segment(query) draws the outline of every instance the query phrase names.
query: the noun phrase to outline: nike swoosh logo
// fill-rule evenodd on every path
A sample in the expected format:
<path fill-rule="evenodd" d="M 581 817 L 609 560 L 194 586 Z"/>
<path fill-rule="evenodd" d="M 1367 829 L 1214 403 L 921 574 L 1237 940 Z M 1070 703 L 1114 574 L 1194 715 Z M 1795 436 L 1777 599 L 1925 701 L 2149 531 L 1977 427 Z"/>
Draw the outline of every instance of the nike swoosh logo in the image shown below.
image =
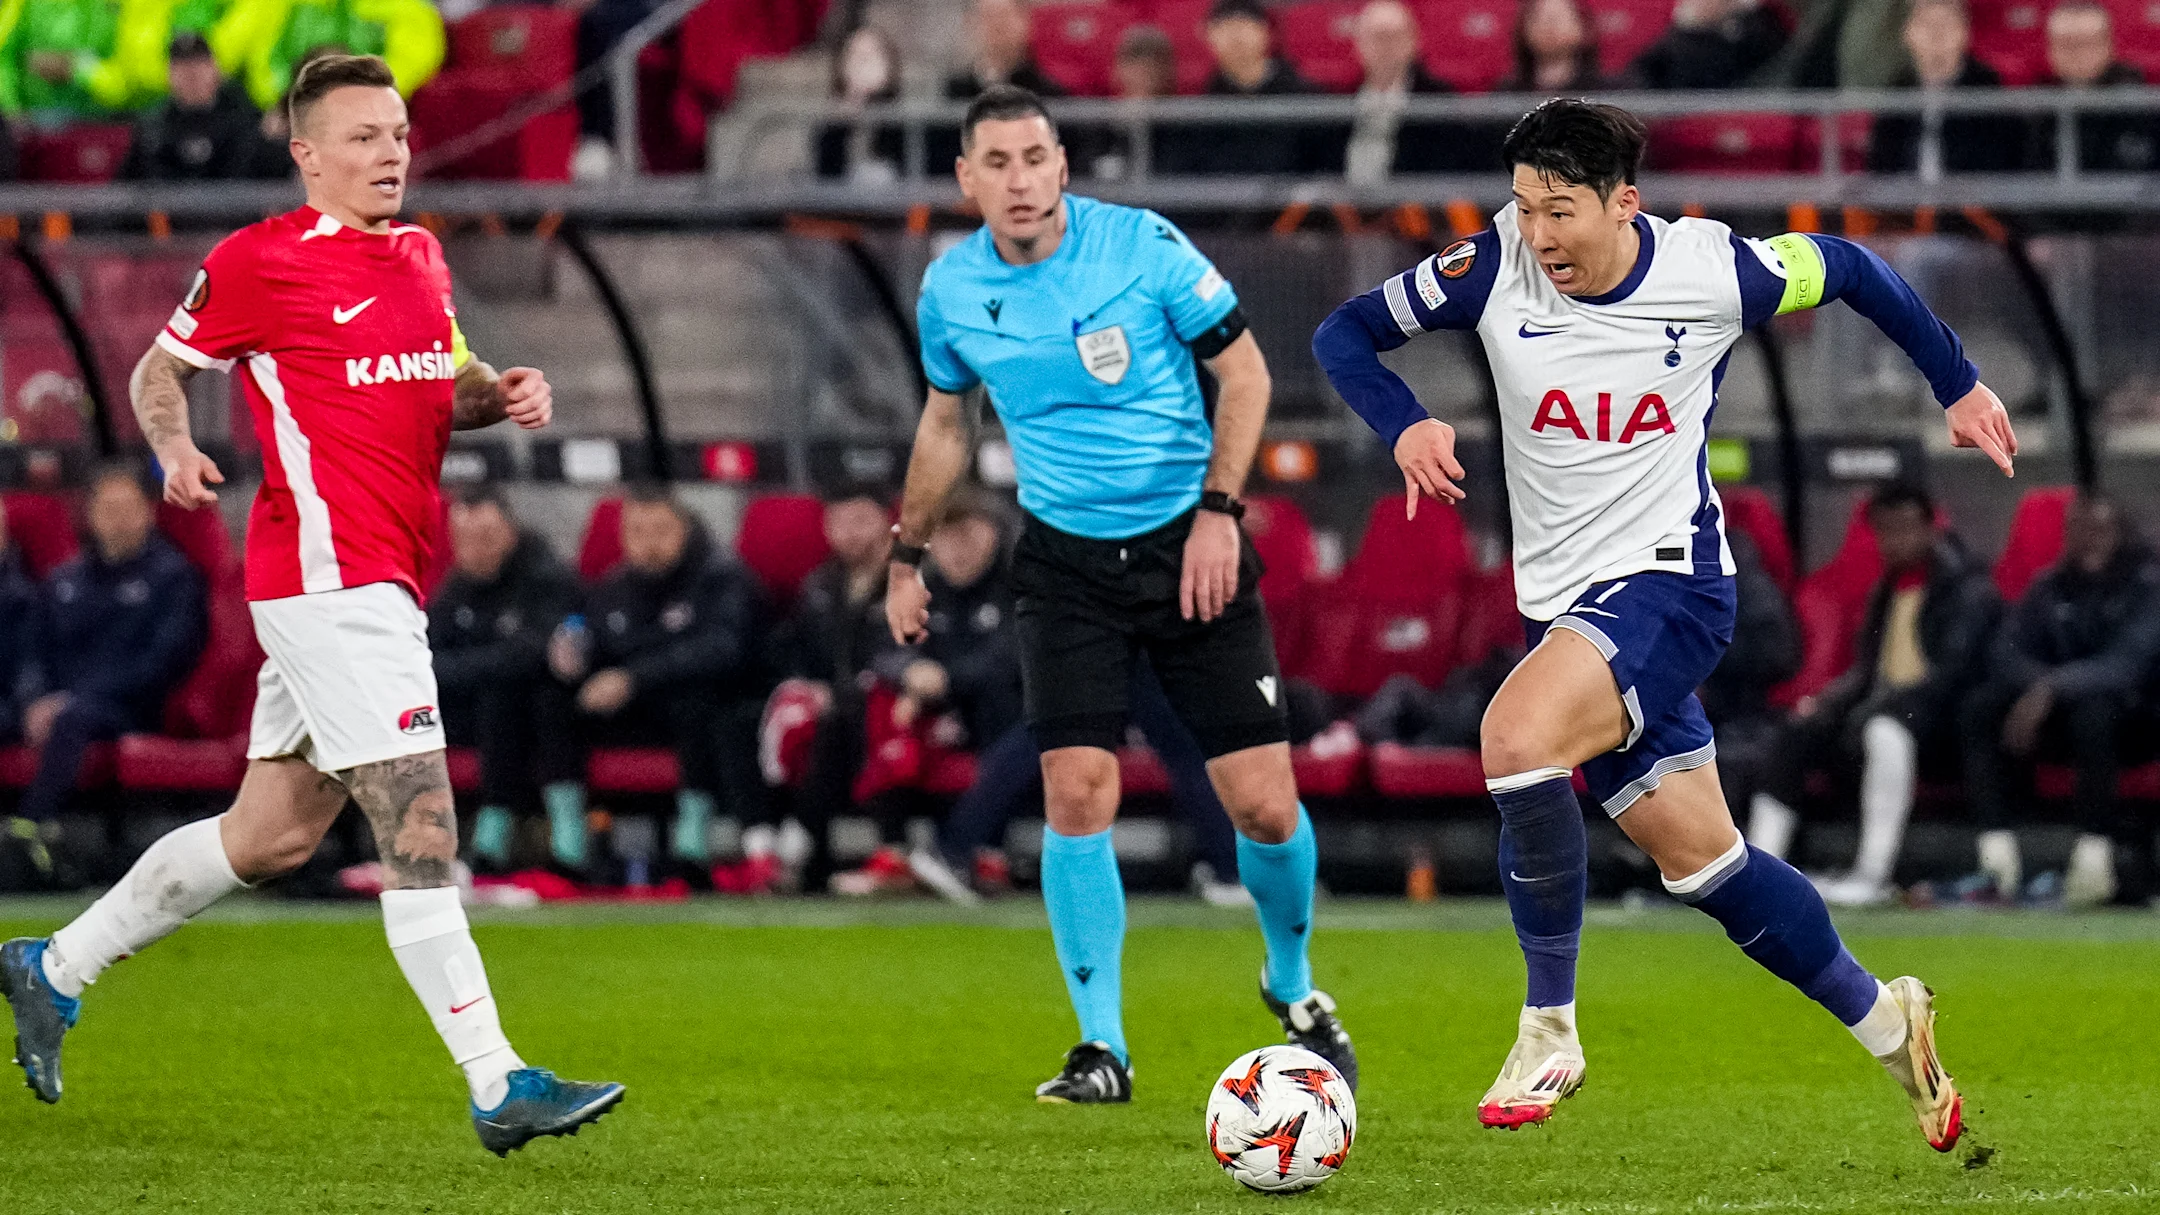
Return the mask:
<path fill-rule="evenodd" d="M 449 1009 L 450 1015 L 456 1015 L 474 1006 L 488 998 L 484 996 L 459 1005 L 454 1005 Z"/>
<path fill-rule="evenodd" d="M 378 297 L 370 297 L 349 309 L 333 307 L 333 319 L 336 324 L 343 325 L 350 321 L 374 303 Z"/>
<path fill-rule="evenodd" d="M 1563 329 L 1558 329 L 1539 331 L 1532 331 L 1525 322 L 1520 327 L 1518 333 L 1520 337 L 1527 339 L 1554 335 L 1565 331 Z"/>

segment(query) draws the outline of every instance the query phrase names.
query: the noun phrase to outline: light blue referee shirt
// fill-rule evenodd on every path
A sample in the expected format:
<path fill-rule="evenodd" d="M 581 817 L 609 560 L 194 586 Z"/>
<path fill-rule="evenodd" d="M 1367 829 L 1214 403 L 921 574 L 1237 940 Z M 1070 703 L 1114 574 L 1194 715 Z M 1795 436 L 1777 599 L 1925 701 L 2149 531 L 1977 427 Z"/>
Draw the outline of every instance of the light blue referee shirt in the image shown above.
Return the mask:
<path fill-rule="evenodd" d="M 1157 213 L 1066 195 L 1068 230 L 1051 258 L 1020 267 L 1003 261 L 986 226 L 936 260 L 926 272 L 917 309 L 921 356 L 927 379 L 939 390 L 955 395 L 984 384 L 1014 449 L 1021 506 L 1056 529 L 1096 539 L 1127 538 L 1158 528 L 1198 503 L 1213 445 L 1190 343 L 1223 320 L 1237 304 L 1236 291 L 1176 227 Z"/>

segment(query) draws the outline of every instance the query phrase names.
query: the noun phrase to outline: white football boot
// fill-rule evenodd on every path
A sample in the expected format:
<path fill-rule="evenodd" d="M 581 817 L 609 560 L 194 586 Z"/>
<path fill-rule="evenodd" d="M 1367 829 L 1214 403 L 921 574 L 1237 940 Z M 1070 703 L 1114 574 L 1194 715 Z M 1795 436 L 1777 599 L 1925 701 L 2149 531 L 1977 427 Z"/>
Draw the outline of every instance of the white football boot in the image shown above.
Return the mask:
<path fill-rule="evenodd" d="M 1930 1146 L 1942 1153 L 1953 1149 L 1962 1132 L 1962 1098 L 1939 1060 L 1936 1048 L 1931 990 L 1915 977 L 1903 976 L 1884 985 L 1904 1013 L 1907 1029 L 1905 1042 L 1888 1055 L 1877 1057 L 1909 1095 L 1919 1125 Z"/>
<path fill-rule="evenodd" d="M 1556 1104 L 1576 1092 L 1582 1085 L 1587 1065 L 1577 1036 L 1573 1003 L 1556 1008 L 1524 1007 L 1520 1013 L 1518 1038 L 1506 1059 L 1497 1080 L 1479 1103 L 1478 1119 L 1486 1127 L 1513 1129 L 1547 1120 Z"/>

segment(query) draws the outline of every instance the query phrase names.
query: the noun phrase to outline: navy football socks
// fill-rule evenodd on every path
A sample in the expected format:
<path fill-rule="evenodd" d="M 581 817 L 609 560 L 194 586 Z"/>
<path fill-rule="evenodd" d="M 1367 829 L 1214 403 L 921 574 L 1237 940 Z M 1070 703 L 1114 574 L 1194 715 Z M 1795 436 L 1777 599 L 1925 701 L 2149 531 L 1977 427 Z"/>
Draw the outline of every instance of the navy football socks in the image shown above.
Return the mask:
<path fill-rule="evenodd" d="M 1587 833 L 1569 772 L 1551 768 L 1487 780 L 1502 821 L 1499 854 L 1501 879 L 1527 968 L 1526 1006 L 1545 1008 L 1571 1004 L 1575 998 L 1576 972 L 1587 887 Z"/>
<path fill-rule="evenodd" d="M 1782 860 L 1740 841 L 1710 866 L 1682 881 L 1664 881 L 1671 894 L 1716 919 L 1746 955 L 1827 1009 L 1848 1027 L 1858 1025 L 1876 1003 L 1880 986 L 1875 976 L 1862 967 L 1843 945 L 1820 895 L 1805 877 Z"/>

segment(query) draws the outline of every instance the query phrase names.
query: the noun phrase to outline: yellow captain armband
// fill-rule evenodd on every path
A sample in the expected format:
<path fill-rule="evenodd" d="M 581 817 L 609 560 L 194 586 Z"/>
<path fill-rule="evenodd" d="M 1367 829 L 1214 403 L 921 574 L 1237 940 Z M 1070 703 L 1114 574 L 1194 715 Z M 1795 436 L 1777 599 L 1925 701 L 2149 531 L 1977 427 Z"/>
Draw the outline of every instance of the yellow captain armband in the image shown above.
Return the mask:
<path fill-rule="evenodd" d="M 1785 288 L 1777 310 L 1778 315 L 1818 307 L 1823 301 L 1827 276 L 1825 264 L 1818 248 L 1808 236 L 1798 233 L 1786 233 L 1771 238 L 1764 243 L 1779 256 L 1785 272 Z"/>
<path fill-rule="evenodd" d="M 454 316 L 452 320 L 452 365 L 454 371 L 461 371 L 473 358 L 470 348 Z"/>

